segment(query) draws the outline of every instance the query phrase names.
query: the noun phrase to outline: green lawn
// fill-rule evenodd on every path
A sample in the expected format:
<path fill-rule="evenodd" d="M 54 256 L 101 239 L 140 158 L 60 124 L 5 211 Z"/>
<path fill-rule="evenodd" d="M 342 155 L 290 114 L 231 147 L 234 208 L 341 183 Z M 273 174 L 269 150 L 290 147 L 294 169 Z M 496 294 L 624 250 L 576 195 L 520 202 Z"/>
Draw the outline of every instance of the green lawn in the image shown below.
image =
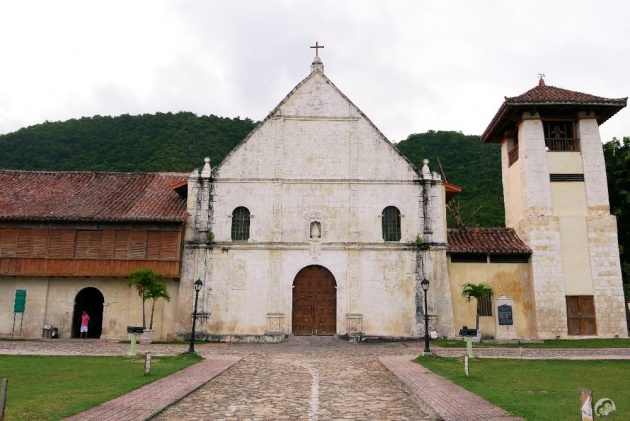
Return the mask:
<path fill-rule="evenodd" d="M 144 376 L 144 356 L 132 357 L 64 356 L 30 356 L 0 355 L 0 378 L 9 378 L 5 421 L 20 420 L 58 420 L 77 413 L 117 397 L 193 364 L 201 360 L 198 355 L 185 353 L 175 357 L 151 357 L 151 375 Z"/>
<path fill-rule="evenodd" d="M 565 340 L 546 340 L 541 343 L 513 343 L 499 344 L 486 342 L 476 343 L 472 347 L 494 347 L 517 348 L 569 348 L 573 349 L 578 348 L 630 348 L 630 338 L 613 338 L 609 339 L 587 339 Z M 462 340 L 455 340 L 440 339 L 431 341 L 431 343 L 441 347 L 450 348 L 466 348 L 466 342 Z"/>
<path fill-rule="evenodd" d="M 594 360 L 539 360 L 505 359 L 470 359 L 470 378 L 465 376 L 463 358 L 445 358 L 432 356 L 416 358 L 416 362 L 512 413 L 524 417 L 530 421 L 574 421 L 579 419 L 579 392 L 581 388 L 590 389 L 593 393 L 594 402 L 605 397 L 613 400 L 617 408 L 615 419 L 624 420 L 630 419 L 630 361 Z"/>

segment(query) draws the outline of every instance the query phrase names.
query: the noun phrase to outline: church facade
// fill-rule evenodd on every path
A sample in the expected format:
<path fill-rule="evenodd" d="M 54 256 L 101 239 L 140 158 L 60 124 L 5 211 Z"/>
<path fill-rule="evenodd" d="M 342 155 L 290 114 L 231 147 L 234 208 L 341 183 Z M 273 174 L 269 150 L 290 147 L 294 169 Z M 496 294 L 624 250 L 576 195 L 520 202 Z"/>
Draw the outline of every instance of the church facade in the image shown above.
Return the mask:
<path fill-rule="evenodd" d="M 323 66 L 317 57 L 310 73 L 271 113 L 263 122 L 213 170 L 207 162 L 201 173 L 194 172 L 189 179 L 189 216 L 187 224 L 182 282 L 204 281 L 204 293 L 201 297 L 203 323 L 202 330 L 221 336 L 244 335 L 258 337 L 282 336 L 287 333 L 308 334 L 364 334 L 389 337 L 408 337 L 417 335 L 421 322 L 419 282 L 426 277 L 432 280 L 432 308 L 439 309 L 433 323 L 442 330 L 452 332 L 453 322 L 446 264 L 445 192 L 439 175 L 430 171 L 426 163 L 420 172 L 404 158 L 359 109 L 343 95 L 323 73 Z M 188 329 L 187 308 L 182 303 L 181 330 Z M 419 253 L 416 242 L 428 245 Z"/>
<path fill-rule="evenodd" d="M 60 326 L 60 337 L 76 337 L 76 317 L 86 305 L 97 316 L 94 337 L 125 338 L 127 325 L 138 325 L 142 310 L 134 290 L 128 289 L 126 275 L 135 268 L 151 268 L 165 275 L 172 300 L 156 304 L 156 339 L 190 336 L 196 279 L 203 283 L 198 299 L 196 332 L 202 337 L 234 341 L 280 341 L 287 335 L 335 335 L 351 338 L 416 338 L 424 333 L 424 317 L 440 336 L 454 337 L 463 325 L 473 327 L 479 310 L 482 335 L 503 339 L 627 336 L 627 331 L 614 216 L 610 216 L 598 126 L 626 105 L 626 99 L 606 99 L 542 85 L 518 97 L 507 98 L 481 139 L 501 143 L 507 228 L 447 229 L 445 205 L 460 189 L 443 181 L 427 160 L 417 169 L 325 75 L 323 64 L 317 55 L 308 76 L 216 167 L 207 160 L 201 169 L 188 174 L 44 173 L 56 183 L 41 181 L 42 172 L 0 171 L 0 336 L 16 335 L 15 291 L 25 291 L 28 309 L 18 316 L 22 337 L 38 337 L 44 326 Z M 485 282 L 495 290 L 494 299 L 470 304 L 460 295 L 464 284 Z M 426 294 L 420 286 L 423 279 L 430 282 Z"/>

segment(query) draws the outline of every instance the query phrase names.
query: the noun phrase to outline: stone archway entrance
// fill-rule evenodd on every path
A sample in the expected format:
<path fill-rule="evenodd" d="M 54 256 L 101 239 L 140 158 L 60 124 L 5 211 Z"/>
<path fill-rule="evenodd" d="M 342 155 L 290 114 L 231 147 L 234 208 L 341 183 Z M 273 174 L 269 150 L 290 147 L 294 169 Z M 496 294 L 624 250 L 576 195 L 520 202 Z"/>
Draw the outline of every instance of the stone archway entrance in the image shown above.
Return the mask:
<path fill-rule="evenodd" d="M 296 276 L 293 285 L 292 331 L 294 335 L 336 335 L 336 282 L 331 272 L 324 267 L 316 265 L 304 267 Z"/>
<path fill-rule="evenodd" d="M 90 317 L 88 329 L 88 338 L 100 338 L 102 331 L 103 311 L 104 295 L 96 288 L 92 287 L 88 287 L 83 289 L 76 295 L 73 313 L 71 338 L 78 338 L 80 333 L 81 316 L 84 309 Z"/>

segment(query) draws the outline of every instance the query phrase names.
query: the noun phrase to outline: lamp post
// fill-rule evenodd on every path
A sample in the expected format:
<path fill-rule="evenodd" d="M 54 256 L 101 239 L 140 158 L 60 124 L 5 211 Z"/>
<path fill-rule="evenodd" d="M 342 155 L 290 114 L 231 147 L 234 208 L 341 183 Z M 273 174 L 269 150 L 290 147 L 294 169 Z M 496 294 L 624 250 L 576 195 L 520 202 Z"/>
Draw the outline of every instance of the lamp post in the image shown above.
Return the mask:
<path fill-rule="evenodd" d="M 425 331 L 424 335 L 425 345 L 424 354 L 430 354 L 429 342 L 428 319 L 428 313 L 427 294 L 429 287 L 429 282 L 426 278 L 421 281 L 421 287 L 424 292 L 424 305 Z"/>
<path fill-rule="evenodd" d="M 195 352 L 194 345 L 195 335 L 195 331 L 197 312 L 198 296 L 201 289 L 202 289 L 203 283 L 200 278 L 194 282 L 195 296 L 195 302 L 193 316 L 193 320 L 191 336 L 189 348 L 188 352 L 193 353 Z"/>

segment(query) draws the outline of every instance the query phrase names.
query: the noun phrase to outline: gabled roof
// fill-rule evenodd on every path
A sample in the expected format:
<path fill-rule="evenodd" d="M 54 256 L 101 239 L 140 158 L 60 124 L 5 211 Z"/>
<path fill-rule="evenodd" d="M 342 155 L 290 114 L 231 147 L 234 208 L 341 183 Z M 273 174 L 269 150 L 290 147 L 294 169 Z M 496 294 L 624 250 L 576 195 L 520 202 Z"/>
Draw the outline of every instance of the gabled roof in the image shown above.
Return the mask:
<path fill-rule="evenodd" d="M 171 187 L 187 179 L 187 173 L 117 173 L 95 172 L 41 172 L 6 170 L 0 170 L 0 220 L 23 221 L 58 221 L 131 222 L 184 222 L 186 217 L 186 200 Z"/>
<path fill-rule="evenodd" d="M 519 120 L 519 114 L 524 111 L 529 111 L 552 108 L 565 111 L 576 112 L 581 110 L 595 112 L 599 126 L 627 105 L 627 97 L 612 99 L 546 85 L 542 77 L 537 86 L 520 95 L 513 97 L 507 97 L 482 135 L 480 140 L 485 143 L 500 143 L 504 137 L 504 133 Z"/>
<path fill-rule="evenodd" d="M 406 156 L 401 153 L 395 145 L 386 138 L 383 134 L 365 114 L 328 78 L 325 75 L 323 71 L 323 65 L 320 58 L 316 57 L 312 65 L 310 74 L 296 85 L 285 97 L 245 138 L 230 151 L 220 164 L 212 168 L 212 174 L 215 175 L 220 169 L 223 164 L 241 147 L 269 120 L 277 114 L 281 108 L 293 95 L 297 91 L 312 78 L 318 75 L 323 77 L 324 81 L 329 85 L 353 107 L 368 123 L 378 134 L 381 139 L 392 147 L 401 158 L 405 160 L 416 173 L 421 176 L 421 172 Z"/>
<path fill-rule="evenodd" d="M 458 253 L 481 253 L 504 254 L 531 254 L 532 250 L 521 240 L 512 228 L 473 228 L 469 229 L 448 229 L 448 242 L 447 253 L 453 254 Z"/>

